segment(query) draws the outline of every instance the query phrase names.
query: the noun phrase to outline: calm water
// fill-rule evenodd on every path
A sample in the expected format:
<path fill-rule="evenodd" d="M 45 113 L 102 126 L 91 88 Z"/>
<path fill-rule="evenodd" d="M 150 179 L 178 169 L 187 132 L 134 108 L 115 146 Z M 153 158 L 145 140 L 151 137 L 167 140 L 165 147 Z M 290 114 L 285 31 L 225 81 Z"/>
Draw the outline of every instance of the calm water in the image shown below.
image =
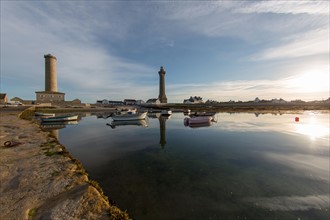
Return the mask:
<path fill-rule="evenodd" d="M 170 119 L 149 117 L 145 124 L 135 125 L 117 125 L 113 128 L 107 125 L 112 119 L 99 119 L 95 116 L 83 117 L 77 125 L 68 125 L 58 132 L 60 142 L 65 145 L 73 156 L 81 161 L 92 179 L 98 181 L 105 192 L 115 204 L 135 219 L 296 219 L 329 219 L 329 113 L 319 113 L 305 112 L 301 114 L 285 114 L 281 115 L 240 113 L 235 114 L 219 113 L 215 116 L 217 120 L 207 127 L 192 128 L 183 126 L 184 114 L 174 113 Z M 295 122 L 297 115 L 300 120 Z"/>

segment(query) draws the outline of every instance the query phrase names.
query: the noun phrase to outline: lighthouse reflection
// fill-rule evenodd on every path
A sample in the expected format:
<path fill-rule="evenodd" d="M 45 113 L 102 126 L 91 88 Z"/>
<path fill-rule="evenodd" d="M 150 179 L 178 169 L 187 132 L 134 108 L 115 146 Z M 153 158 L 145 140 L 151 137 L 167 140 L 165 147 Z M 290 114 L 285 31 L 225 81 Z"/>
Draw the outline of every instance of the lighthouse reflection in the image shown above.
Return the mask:
<path fill-rule="evenodd" d="M 148 113 L 148 118 L 152 118 L 156 119 L 157 118 L 159 122 L 159 125 L 160 137 L 159 144 L 163 150 L 166 144 L 166 121 L 171 118 L 171 115 L 167 115 L 165 116 L 158 112 L 159 113 Z"/>
<path fill-rule="evenodd" d="M 172 116 L 166 116 L 160 115 L 158 118 L 159 122 L 160 132 L 160 139 L 159 143 L 161 146 L 163 150 L 166 144 L 166 121 Z"/>

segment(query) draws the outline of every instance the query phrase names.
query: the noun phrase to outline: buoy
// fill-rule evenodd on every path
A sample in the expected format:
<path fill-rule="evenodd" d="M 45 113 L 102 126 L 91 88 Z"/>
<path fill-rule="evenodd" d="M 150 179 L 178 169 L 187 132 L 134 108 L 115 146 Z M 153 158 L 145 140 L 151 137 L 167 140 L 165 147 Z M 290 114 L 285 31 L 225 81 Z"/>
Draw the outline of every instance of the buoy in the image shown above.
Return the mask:
<path fill-rule="evenodd" d="M 299 117 L 295 117 L 295 122 L 299 122 Z"/>

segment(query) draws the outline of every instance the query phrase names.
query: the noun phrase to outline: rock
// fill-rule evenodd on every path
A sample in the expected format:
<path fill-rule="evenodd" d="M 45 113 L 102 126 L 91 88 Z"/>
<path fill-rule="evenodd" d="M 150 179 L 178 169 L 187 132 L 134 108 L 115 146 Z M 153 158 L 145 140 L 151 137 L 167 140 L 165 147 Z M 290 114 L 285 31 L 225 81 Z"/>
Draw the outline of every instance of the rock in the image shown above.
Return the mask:
<path fill-rule="evenodd" d="M 0 219 L 128 219 L 128 215 L 124 212 L 120 211 L 117 207 L 111 206 L 105 196 L 92 185 L 80 163 L 69 155 L 64 146 L 60 145 L 57 141 L 46 132 L 41 131 L 39 126 L 30 122 L 19 118 L 15 115 L 5 114 L 1 114 L 0 134 L 1 133 L 0 143 L 20 137 L 20 144 L 13 147 L 1 147 L 0 150 L 0 195 Z"/>

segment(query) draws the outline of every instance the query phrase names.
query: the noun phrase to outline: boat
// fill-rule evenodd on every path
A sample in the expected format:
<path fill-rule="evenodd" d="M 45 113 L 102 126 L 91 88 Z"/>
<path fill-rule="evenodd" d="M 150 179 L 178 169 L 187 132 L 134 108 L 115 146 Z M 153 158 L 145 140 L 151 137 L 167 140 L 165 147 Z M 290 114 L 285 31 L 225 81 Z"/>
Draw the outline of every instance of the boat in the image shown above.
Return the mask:
<path fill-rule="evenodd" d="M 211 123 L 212 117 L 210 116 L 199 116 L 201 117 L 196 117 L 190 118 L 186 117 L 184 120 L 184 124 L 187 126 L 189 126 L 199 124 L 206 124 Z"/>
<path fill-rule="evenodd" d="M 72 115 L 74 116 L 69 115 L 65 115 L 67 116 L 59 116 L 53 117 L 41 118 L 42 122 L 54 122 L 69 121 L 74 121 L 78 120 L 78 115 Z"/>
<path fill-rule="evenodd" d="M 172 115 L 172 111 L 168 109 L 165 109 L 161 111 L 161 115 L 166 115 L 169 116 L 167 115 Z"/>
<path fill-rule="evenodd" d="M 203 116 L 215 116 L 216 112 L 193 112 L 195 113 L 190 113 L 190 117 L 191 117 L 198 116 L 196 117 Z"/>
<path fill-rule="evenodd" d="M 119 121 L 136 120 L 141 120 L 145 119 L 145 118 L 147 114 L 147 112 L 142 112 L 144 113 L 139 113 L 131 114 L 133 113 L 121 114 L 114 114 L 112 117 L 113 120 L 115 121 Z"/>
<path fill-rule="evenodd" d="M 194 128 L 207 127 L 211 126 L 211 122 L 206 122 L 208 123 L 203 123 L 189 124 L 184 126 L 189 126 L 190 128 Z"/>
<path fill-rule="evenodd" d="M 137 113 L 137 109 L 135 108 L 131 108 L 133 109 L 122 109 L 116 112 L 118 113 L 115 114 L 136 114 Z"/>
<path fill-rule="evenodd" d="M 113 121 L 110 123 L 105 124 L 108 126 L 109 126 L 114 129 L 115 128 L 118 126 L 138 126 L 147 127 L 148 125 L 146 121 L 147 120 L 130 120 L 126 121 Z"/>
<path fill-rule="evenodd" d="M 55 113 L 49 113 L 35 112 L 35 116 L 42 117 L 55 117 Z"/>
<path fill-rule="evenodd" d="M 184 115 L 190 115 L 191 111 L 190 109 L 184 109 L 183 111 Z"/>

